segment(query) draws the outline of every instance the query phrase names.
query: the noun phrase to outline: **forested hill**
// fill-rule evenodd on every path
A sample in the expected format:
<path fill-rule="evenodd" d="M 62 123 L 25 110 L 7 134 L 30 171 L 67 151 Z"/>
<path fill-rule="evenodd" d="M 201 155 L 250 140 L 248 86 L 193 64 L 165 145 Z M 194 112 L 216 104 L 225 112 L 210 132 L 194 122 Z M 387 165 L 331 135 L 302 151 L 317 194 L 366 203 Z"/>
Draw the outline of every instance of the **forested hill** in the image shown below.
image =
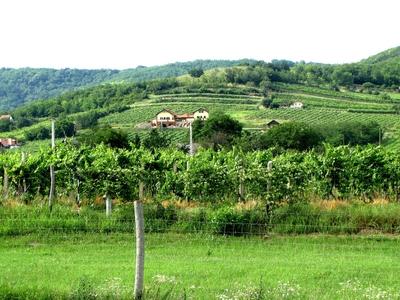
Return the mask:
<path fill-rule="evenodd" d="M 134 69 L 118 70 L 113 70 L 103 69 L 97 70 L 63 69 L 60 70 L 43 68 L 38 69 L 30 68 L 13 69 L 5 68 L 0 68 L 0 110 L 5 110 L 14 108 L 26 102 L 36 99 L 47 99 L 59 95 L 64 92 L 76 89 L 82 87 L 97 85 L 106 82 L 118 82 L 122 81 L 133 82 L 148 80 L 157 78 L 174 77 L 187 73 L 190 69 L 199 68 L 204 70 L 221 67 L 228 67 L 240 64 L 252 62 L 251 60 L 238 60 L 234 61 L 226 60 L 197 60 L 192 62 L 174 63 L 161 66 L 149 67 L 140 66 Z"/>
<path fill-rule="evenodd" d="M 373 64 L 380 63 L 397 61 L 398 63 L 400 60 L 400 46 L 398 47 L 392 48 L 379 53 L 368 58 L 364 60 L 361 61 L 364 63 Z"/>
<path fill-rule="evenodd" d="M 140 66 L 134 69 L 118 70 L 107 70 L 51 69 L 34 69 L 30 68 L 16 69 L 0 69 L 0 111 L 10 110 L 34 99 L 46 99 L 55 97 L 65 92 L 84 87 L 93 86 L 108 82 L 136 82 L 169 77 L 175 77 L 185 74 L 194 69 L 203 70 L 231 67 L 241 65 L 265 66 L 264 71 L 268 71 L 270 75 L 267 81 L 279 81 L 291 84 L 298 83 L 309 85 L 326 85 L 332 87 L 342 86 L 353 87 L 361 86 L 368 89 L 376 87 L 388 88 L 397 90 L 400 85 L 400 46 L 382 52 L 356 63 L 339 65 L 331 65 L 301 62 L 297 63 L 285 60 L 274 60 L 270 63 L 260 62 L 247 59 L 231 61 L 227 60 L 199 60 L 182 63 L 178 62 L 161 66 L 149 67 Z M 240 83 L 249 81 L 239 77 L 234 83 Z M 245 76 L 257 77 L 252 71 Z"/>

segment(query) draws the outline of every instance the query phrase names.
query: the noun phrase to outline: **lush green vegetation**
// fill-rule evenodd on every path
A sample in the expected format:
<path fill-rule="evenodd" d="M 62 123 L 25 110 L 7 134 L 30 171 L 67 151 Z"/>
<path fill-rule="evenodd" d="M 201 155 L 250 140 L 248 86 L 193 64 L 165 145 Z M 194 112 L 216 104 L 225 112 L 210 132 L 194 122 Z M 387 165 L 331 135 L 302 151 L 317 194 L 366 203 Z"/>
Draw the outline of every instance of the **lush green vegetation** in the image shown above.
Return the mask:
<path fill-rule="evenodd" d="M 146 233 L 162 233 L 171 232 L 183 234 L 208 234 L 230 236 L 257 236 L 262 237 L 267 235 L 288 234 L 400 234 L 400 204 L 379 199 L 367 204 L 361 201 L 325 200 L 302 201 L 291 204 L 283 203 L 266 214 L 266 208 L 262 202 L 251 200 L 247 202 L 226 201 L 222 202 L 204 203 L 185 201 L 166 200 L 160 201 L 147 199 L 144 208 Z M 104 208 L 105 204 L 101 197 L 92 202 L 85 199 L 83 204 L 78 206 L 74 199 L 61 197 L 50 213 L 47 206 L 43 206 L 45 199 L 39 197 L 34 200 L 33 204 L 25 205 L 14 199 L 5 201 L 0 213 L 1 221 L 0 236 L 14 236 L 49 232 L 69 234 L 86 233 L 134 233 L 134 214 L 132 203 L 122 203 L 116 199 L 114 203 L 114 209 L 111 217 L 105 217 Z"/>
<path fill-rule="evenodd" d="M 370 146 L 364 148 L 343 146 L 335 148 L 327 145 L 319 151 L 301 152 L 282 152 L 278 149 L 244 152 L 237 148 L 227 151 L 204 150 L 189 158 L 183 151 L 168 148 L 158 150 L 160 139 L 151 135 L 142 142 L 152 149 L 140 148 L 125 149 L 111 148 L 101 145 L 94 147 L 59 144 L 54 151 L 47 150 L 23 157 L 17 152 L 11 152 L 0 155 L 0 167 L 8 177 L 8 195 L 18 197 L 29 203 L 37 195 L 48 196 L 49 180 L 48 169 L 52 163 L 57 171 L 57 188 L 60 195 L 75 194 L 79 193 L 84 197 L 91 199 L 104 194 L 130 201 L 137 195 L 139 182 L 145 183 L 148 196 L 160 199 L 166 198 L 185 199 L 203 202 L 217 202 L 226 199 L 255 199 L 278 206 L 282 203 L 292 203 L 312 197 L 352 199 L 356 198 L 370 201 L 377 196 L 393 200 L 399 200 L 400 191 L 399 154 L 380 147 Z M 273 169 L 268 171 L 268 160 L 273 162 Z M 238 192 L 240 186 L 245 186 L 245 192 Z M 190 168 L 186 168 L 189 161 Z"/>
<path fill-rule="evenodd" d="M 259 62 L 243 61 L 241 66 L 208 70 L 199 61 L 186 70 L 187 74 L 180 77 L 136 83 L 120 83 L 106 84 L 64 94 L 50 100 L 32 102 L 13 111 L 14 122 L 1 121 L 0 125 L 1 137 L 14 137 L 21 141 L 47 138 L 48 118 L 59 118 L 74 122 L 77 135 L 84 134 L 83 129 L 89 129 L 101 125 L 109 125 L 115 129 L 122 129 L 131 137 L 148 135 L 149 121 L 154 118 L 156 113 L 164 108 L 168 108 L 180 113 L 192 112 L 200 107 L 208 109 L 213 117 L 222 111 L 240 122 L 245 129 L 265 129 L 265 124 L 275 118 L 278 122 L 295 121 L 302 122 L 314 127 L 342 128 L 351 124 L 369 123 L 375 125 L 380 133 L 379 142 L 394 148 L 400 140 L 397 134 L 400 124 L 398 115 L 400 104 L 400 97 L 396 91 L 387 86 L 355 83 L 351 85 L 336 86 L 327 76 L 326 82 L 315 82 L 307 75 L 308 80 L 302 80 L 296 67 L 302 65 L 284 61 L 274 61 L 268 64 Z M 365 144 L 354 139 L 350 142 L 341 133 L 324 139 L 335 144 Z M 180 129 L 167 132 L 172 144 L 184 142 L 187 135 Z M 304 105 L 305 109 L 289 109 L 288 106 L 295 101 L 301 101 Z M 317 65 L 308 64 L 303 72 L 311 72 L 312 67 L 321 68 Z M 344 66 L 324 66 L 335 68 Z M 378 143 L 377 139 L 368 142 Z"/>
<path fill-rule="evenodd" d="M 159 78 L 174 77 L 182 75 L 195 68 L 205 69 L 204 70 L 221 67 L 228 67 L 243 63 L 251 63 L 251 60 L 241 60 L 237 61 L 221 60 L 198 60 L 192 62 L 168 64 L 163 66 L 149 67 L 140 66 L 134 69 L 121 70 L 90 70 L 68 69 L 54 70 L 56 69 L 34 69 L 30 68 L 16 69 L 10 69 L 4 68 L 0 69 L 0 110 L 5 110 L 19 106 L 29 101 L 36 99 L 45 99 L 54 97 L 66 92 L 79 88 L 102 84 L 108 82 L 135 82 Z"/>
<path fill-rule="evenodd" d="M 398 298 L 397 257 L 400 228 L 400 163 L 398 151 L 388 150 L 399 143 L 400 109 L 398 62 L 398 49 L 393 49 L 356 64 L 326 65 L 273 61 L 269 63 L 249 61 L 204 61 L 122 71 L 28 70 L 19 85 L 12 85 L 19 73 L 2 69 L 0 75 L 7 78 L 0 87 L 0 107 L 12 99 L 31 100 L 45 93 L 50 100 L 33 101 L 12 111 L 13 121 L 0 121 L 1 136 L 30 141 L 21 150 L 0 152 L 1 183 L 3 187 L 0 205 L 0 299 L 21 298 L 63 298 L 72 299 L 132 297 L 134 216 L 131 202 L 137 198 L 140 183 L 144 183 L 147 243 L 146 282 L 148 299 L 170 298 L 269 299 L 296 298 L 347 299 L 358 298 Z M 180 113 L 192 112 L 201 107 L 209 110 L 210 119 L 193 123 L 194 140 L 204 146 L 193 157 L 187 154 L 188 128 L 150 130 L 149 121 L 165 107 Z M 57 201 L 51 211 L 45 205 L 49 191 L 49 165 L 55 166 Z M 57 146 L 53 151 L 48 146 L 50 118 L 56 119 Z M 105 218 L 103 198 L 106 194 L 114 199 L 114 209 L 111 217 Z M 85 86 L 103 84 L 58 95 L 61 91 L 78 88 L 80 81 Z M 269 130 L 265 124 L 273 119 L 282 124 Z M 302 101 L 304 109 L 288 108 L 294 101 Z M 35 79 L 31 84 L 27 78 L 36 72 Z M 293 236 L 287 234 L 319 234 Z M 58 82 L 52 80 L 56 73 Z"/>
<path fill-rule="evenodd" d="M 148 299 L 177 299 L 185 296 L 197 299 L 227 298 L 250 299 L 307 299 L 311 298 L 326 299 L 379 299 L 379 294 L 391 299 L 398 299 L 398 239 L 388 237 L 334 237 L 330 236 L 298 237 L 274 237 L 264 240 L 257 238 L 236 238 L 167 234 L 152 234 L 147 236 L 146 243 L 147 247 L 145 281 Z M 131 300 L 134 264 L 134 242 L 132 234 L 116 234 L 108 235 L 92 233 L 83 235 L 32 235 L 17 237 L 1 238 L 1 248 L 0 265 L 3 273 L 0 279 L 0 299 L 18 298 L 75 299 L 111 298 L 118 297 Z"/>

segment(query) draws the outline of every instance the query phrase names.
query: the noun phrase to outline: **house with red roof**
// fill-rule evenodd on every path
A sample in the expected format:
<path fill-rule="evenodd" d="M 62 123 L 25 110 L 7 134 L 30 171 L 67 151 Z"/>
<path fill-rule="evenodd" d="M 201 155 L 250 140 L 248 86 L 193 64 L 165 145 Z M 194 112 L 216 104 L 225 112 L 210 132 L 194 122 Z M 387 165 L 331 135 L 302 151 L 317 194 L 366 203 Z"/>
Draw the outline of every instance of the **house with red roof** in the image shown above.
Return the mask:
<path fill-rule="evenodd" d="M 203 108 L 199 108 L 199 109 L 195 111 L 190 113 L 178 114 L 173 111 L 169 109 L 164 108 L 164 109 L 157 113 L 155 117 L 151 122 L 152 127 L 156 128 L 157 127 L 173 127 L 171 128 L 180 127 L 189 127 L 192 122 L 197 119 L 204 120 L 208 119 L 209 114 L 207 110 Z"/>

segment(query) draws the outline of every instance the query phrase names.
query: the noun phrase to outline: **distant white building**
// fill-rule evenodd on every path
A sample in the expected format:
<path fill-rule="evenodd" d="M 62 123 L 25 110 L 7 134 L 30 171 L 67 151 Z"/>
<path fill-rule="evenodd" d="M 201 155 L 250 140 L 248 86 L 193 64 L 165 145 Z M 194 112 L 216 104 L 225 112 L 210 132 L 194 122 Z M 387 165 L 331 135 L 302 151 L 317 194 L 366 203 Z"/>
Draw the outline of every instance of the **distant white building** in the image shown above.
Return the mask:
<path fill-rule="evenodd" d="M 10 121 L 13 121 L 13 119 L 11 115 L 7 114 L 8 115 L 0 115 L 0 120 L 8 121 L 12 122 Z"/>
<path fill-rule="evenodd" d="M 209 116 L 209 114 L 207 110 L 203 108 L 198 109 L 197 111 L 193 112 L 194 119 L 207 120 Z"/>
<path fill-rule="evenodd" d="M 156 114 L 156 118 L 151 121 L 152 128 L 161 127 L 189 127 L 193 121 L 198 119 L 203 121 L 208 119 L 209 115 L 208 110 L 201 108 L 191 113 L 178 114 L 168 109 L 164 109 Z"/>
<path fill-rule="evenodd" d="M 289 107 L 295 109 L 301 109 L 305 106 L 304 105 L 302 102 L 296 101 L 297 102 L 293 102 Z"/>
<path fill-rule="evenodd" d="M 10 138 L 0 138 L 0 148 L 13 148 L 17 146 L 18 146 L 17 141 L 16 139 Z"/>

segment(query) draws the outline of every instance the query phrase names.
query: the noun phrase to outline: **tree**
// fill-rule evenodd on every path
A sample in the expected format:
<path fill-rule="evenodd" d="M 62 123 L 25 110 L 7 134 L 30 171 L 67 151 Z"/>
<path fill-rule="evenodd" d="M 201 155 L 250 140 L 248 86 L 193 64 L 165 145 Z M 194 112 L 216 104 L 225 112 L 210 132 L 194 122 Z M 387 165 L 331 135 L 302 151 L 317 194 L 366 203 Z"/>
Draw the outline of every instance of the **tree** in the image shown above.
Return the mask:
<path fill-rule="evenodd" d="M 103 126 L 105 127 L 100 127 L 90 130 L 84 134 L 78 136 L 78 140 L 82 143 L 93 146 L 97 145 L 102 143 L 112 148 L 129 148 L 128 136 L 124 131 L 114 129 L 108 126 Z"/>
<path fill-rule="evenodd" d="M 158 129 L 152 129 L 149 135 L 144 138 L 142 142 L 142 145 L 146 148 L 153 150 L 159 148 L 164 148 L 169 146 L 170 144 L 170 140 L 166 137 L 165 136 L 160 134 Z"/>
<path fill-rule="evenodd" d="M 400 114 L 400 104 L 394 104 L 393 106 L 393 110 L 397 113 L 395 114 Z"/>
<path fill-rule="evenodd" d="M 12 130 L 11 129 L 11 122 L 8 120 L 0 120 L 0 132 L 4 132 Z"/>
<path fill-rule="evenodd" d="M 46 126 L 47 127 L 42 126 L 44 127 L 37 127 L 25 132 L 25 136 L 26 140 L 32 141 L 33 140 L 38 140 L 49 139 L 50 137 L 50 129 Z"/>
<path fill-rule="evenodd" d="M 193 129 L 195 139 L 204 143 L 205 144 L 210 144 L 215 147 L 220 146 L 230 146 L 235 138 L 240 137 L 242 132 L 243 127 L 241 123 L 229 116 L 223 113 L 215 113 L 208 119 L 204 122 L 203 126 L 196 125 Z"/>
<path fill-rule="evenodd" d="M 187 73 L 191 74 L 189 75 L 195 78 L 199 78 L 200 77 L 204 74 L 204 70 L 201 68 L 194 68 L 192 69 Z"/>
<path fill-rule="evenodd" d="M 141 141 L 140 137 L 136 132 L 135 134 L 131 140 L 131 142 L 134 148 L 140 148 L 141 144 Z"/>
<path fill-rule="evenodd" d="M 57 120 L 55 124 L 55 133 L 56 137 L 61 138 L 70 137 L 75 135 L 75 124 L 72 122 L 65 119 L 60 119 L 62 120 Z"/>
<path fill-rule="evenodd" d="M 100 114 L 94 111 L 90 111 L 88 112 L 78 116 L 75 118 L 77 125 L 79 129 L 83 129 L 87 128 L 94 127 L 97 125 L 97 121 L 100 116 Z"/>
<path fill-rule="evenodd" d="M 318 145 L 322 142 L 323 138 L 321 134 L 315 129 L 305 123 L 297 122 L 287 122 L 289 123 L 284 123 L 272 128 L 260 137 L 260 144 L 263 148 L 278 147 L 285 149 L 290 149 L 297 150 L 301 151 L 310 149 Z"/>
<path fill-rule="evenodd" d="M 15 119 L 15 127 L 17 128 L 21 128 L 31 126 L 33 123 L 34 125 L 34 120 L 30 118 L 23 117 L 19 117 Z"/>
<path fill-rule="evenodd" d="M 262 105 L 266 108 L 270 108 L 273 102 L 274 101 L 270 98 L 264 98 L 262 101 Z"/>
<path fill-rule="evenodd" d="M 204 120 L 196 119 L 192 124 L 192 129 L 193 139 L 196 140 L 200 139 L 202 134 L 202 129 L 203 131 L 205 121 Z"/>
<path fill-rule="evenodd" d="M 327 126 L 320 128 L 320 130 L 324 137 L 327 143 L 331 144 L 335 146 L 344 145 L 365 145 L 373 143 L 378 144 L 383 135 L 383 131 L 379 124 L 375 121 L 365 122 L 353 122 L 344 122 Z"/>
<path fill-rule="evenodd" d="M 347 86 L 353 84 L 353 77 L 351 73 L 342 69 L 336 69 L 332 74 L 332 78 L 335 83 L 339 85 L 343 85 Z"/>

